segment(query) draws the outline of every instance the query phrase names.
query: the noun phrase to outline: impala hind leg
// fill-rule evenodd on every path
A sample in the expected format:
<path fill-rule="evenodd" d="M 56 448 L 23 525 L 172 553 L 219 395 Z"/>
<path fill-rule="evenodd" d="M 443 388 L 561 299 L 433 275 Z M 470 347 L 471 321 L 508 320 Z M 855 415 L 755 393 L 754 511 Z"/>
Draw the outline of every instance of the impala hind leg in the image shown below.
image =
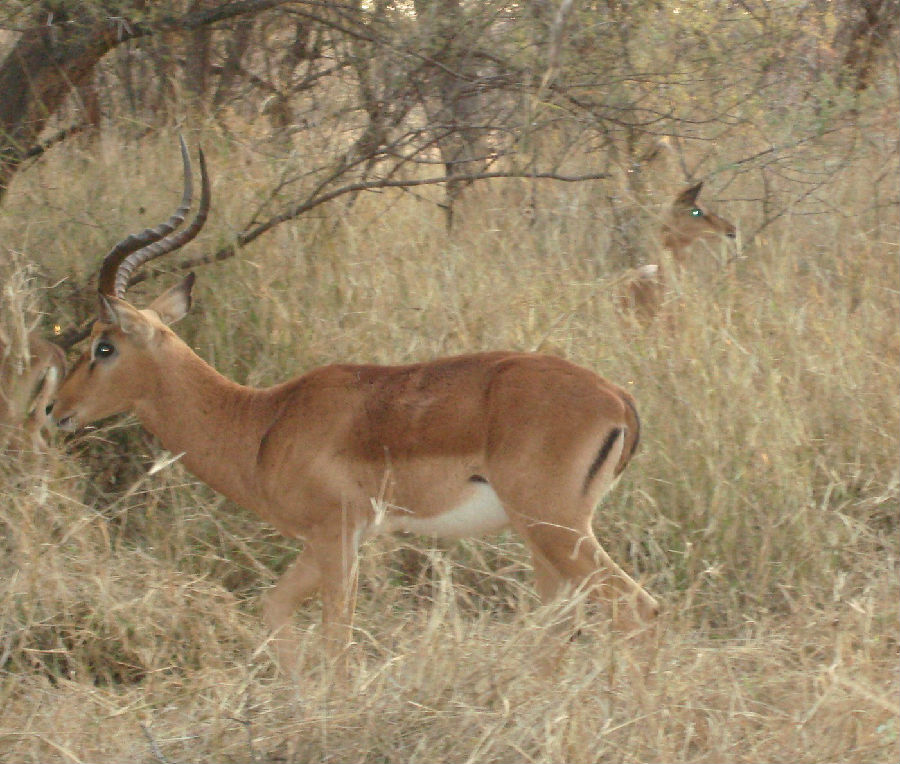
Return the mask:
<path fill-rule="evenodd" d="M 557 623 L 574 636 L 579 633 L 584 614 L 583 602 L 579 600 L 573 601 L 566 596 L 576 594 L 576 589 L 562 576 L 554 565 L 549 562 L 542 552 L 532 546 L 530 550 L 534 572 L 535 589 L 543 605 L 552 605 L 551 618 L 553 623 Z"/>
<path fill-rule="evenodd" d="M 564 583 L 556 569 L 537 548 L 531 547 L 532 564 L 534 569 L 535 589 L 542 603 L 547 604 L 551 603 L 559 598 L 560 593 L 564 587 Z"/>
<path fill-rule="evenodd" d="M 655 618 L 660 609 L 656 600 L 613 561 L 598 542 L 589 524 L 579 529 L 524 520 L 517 523 L 517 528 L 525 538 L 532 551 L 538 592 L 544 602 L 549 602 L 584 589 L 589 599 L 600 603 L 612 612 L 617 628 L 632 629 Z"/>

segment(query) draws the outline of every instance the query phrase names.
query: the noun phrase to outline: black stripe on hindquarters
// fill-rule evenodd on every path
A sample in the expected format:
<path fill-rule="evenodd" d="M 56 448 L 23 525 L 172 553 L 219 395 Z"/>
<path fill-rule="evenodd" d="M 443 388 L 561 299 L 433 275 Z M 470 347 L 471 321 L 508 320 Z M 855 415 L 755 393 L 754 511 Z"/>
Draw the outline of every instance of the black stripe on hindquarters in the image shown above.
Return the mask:
<path fill-rule="evenodd" d="M 587 492 L 594 478 L 607 459 L 617 439 L 622 435 L 624 428 L 618 427 L 614 427 L 605 440 L 600 449 L 597 456 L 591 465 L 586 476 L 584 486 L 584 491 Z"/>

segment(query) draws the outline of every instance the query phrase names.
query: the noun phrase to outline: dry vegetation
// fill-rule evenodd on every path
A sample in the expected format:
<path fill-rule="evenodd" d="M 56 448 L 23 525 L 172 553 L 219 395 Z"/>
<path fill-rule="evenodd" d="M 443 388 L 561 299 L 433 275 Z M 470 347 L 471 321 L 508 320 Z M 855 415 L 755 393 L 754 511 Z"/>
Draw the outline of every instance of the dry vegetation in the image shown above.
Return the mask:
<path fill-rule="evenodd" d="M 522 187 L 513 182 L 473 189 L 451 238 L 435 208 L 404 194 L 372 195 L 281 227 L 238 258 L 199 272 L 198 305 L 179 330 L 202 356 L 233 377 L 260 385 L 333 360 L 397 362 L 477 349 L 540 348 L 568 357 L 634 389 L 645 424 L 644 446 L 595 519 L 602 543 L 657 595 L 666 608 L 656 639 L 625 640 L 598 623 L 562 644 L 532 594 L 525 552 L 513 536 L 455 545 L 410 538 L 379 540 L 364 548 L 352 676 L 342 683 L 320 662 L 314 606 L 296 618 L 307 650 L 298 682 L 275 669 L 258 616 L 258 595 L 290 560 L 292 546 L 199 484 L 175 464 L 147 476 L 158 449 L 133 423 L 120 421 L 64 443 L 44 458 L 0 461 L 0 761 L 575 761 L 744 762 L 897 761 L 900 754 L 898 687 L 898 310 L 897 206 L 872 207 L 872 178 L 898 159 L 887 144 L 836 175 L 828 189 L 833 215 L 786 217 L 744 253 L 746 257 L 723 265 L 717 250 L 699 252 L 668 320 L 646 330 L 621 319 L 612 308 L 613 277 L 599 184 L 543 188 L 537 216 L 522 217 Z M 20 177 L 0 214 L 0 240 L 83 284 L 112 239 L 169 211 L 180 191 L 174 137 L 142 142 L 139 155 L 107 134 L 101 151 L 62 149 Z M 226 239 L 277 169 L 260 154 L 204 133 L 214 179 L 213 215 L 201 243 L 210 249 Z M 716 207 L 749 230 L 759 214 L 750 188 L 734 188 Z M 56 321 L 68 323 L 64 284 L 55 287 Z"/>

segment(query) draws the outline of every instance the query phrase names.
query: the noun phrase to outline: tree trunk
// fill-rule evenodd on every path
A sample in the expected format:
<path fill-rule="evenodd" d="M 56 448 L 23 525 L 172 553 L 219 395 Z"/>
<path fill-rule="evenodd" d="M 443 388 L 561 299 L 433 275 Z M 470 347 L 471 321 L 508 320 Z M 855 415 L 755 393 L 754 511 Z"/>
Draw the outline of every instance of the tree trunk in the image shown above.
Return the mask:
<path fill-rule="evenodd" d="M 107 52 L 126 41 L 161 31 L 198 29 L 226 19 L 259 13 L 280 6 L 286 0 L 231 0 L 177 15 L 169 4 L 155 3 L 149 5 L 143 0 L 111 0 L 105 3 L 39 2 L 28 19 L 28 25 L 0 66 L 0 202 L 5 195 L 11 180 L 28 151 L 33 148 L 50 117 L 57 111 L 71 91 L 84 83 Z"/>
<path fill-rule="evenodd" d="M 900 2 L 896 0 L 859 0 L 853 5 L 859 12 L 857 20 L 846 19 L 835 35 L 834 44 L 836 49 L 845 51 L 842 60 L 842 69 L 838 77 L 838 83 L 842 85 L 848 75 L 853 78 L 853 90 L 858 93 L 863 91 L 869 86 L 876 57 L 886 45 L 900 22 Z"/>
<path fill-rule="evenodd" d="M 77 87 L 79 106 L 84 116 L 84 122 L 89 131 L 90 136 L 94 138 L 99 134 L 102 116 L 100 102 L 100 93 L 98 85 L 93 76 L 87 75 Z"/>
<path fill-rule="evenodd" d="M 427 41 L 427 49 L 435 64 L 429 69 L 423 106 L 435 133 L 435 142 L 439 149 L 448 175 L 482 172 L 487 164 L 483 130 L 483 98 L 478 87 L 478 73 L 475 47 L 460 0 L 417 0 L 414 4 L 418 23 Z M 445 213 L 448 230 L 452 225 L 454 203 L 467 184 L 461 181 L 451 181 L 446 184 Z"/>
<path fill-rule="evenodd" d="M 225 56 L 213 101 L 215 107 L 222 107 L 231 95 L 233 86 L 241 70 L 242 62 L 250 41 L 253 30 L 253 19 L 246 18 L 238 21 L 225 41 Z"/>
<path fill-rule="evenodd" d="M 0 67 L 0 156 L 0 201 L 6 191 L 10 181 L 29 148 L 35 144 L 48 120 L 57 111 L 73 87 L 83 85 L 102 56 L 119 42 L 115 22 L 90 18 L 86 11 L 72 13 L 68 19 L 57 13 L 51 23 L 40 23 L 39 19 L 23 33 Z"/>
<path fill-rule="evenodd" d="M 186 51 L 185 82 L 187 91 L 193 99 L 192 107 L 202 109 L 209 89 L 209 78 L 211 62 L 211 30 L 207 27 L 197 27 L 189 32 L 189 43 Z M 209 5 L 208 0 L 194 0 L 191 5 L 190 10 L 195 11 L 201 10 Z"/>

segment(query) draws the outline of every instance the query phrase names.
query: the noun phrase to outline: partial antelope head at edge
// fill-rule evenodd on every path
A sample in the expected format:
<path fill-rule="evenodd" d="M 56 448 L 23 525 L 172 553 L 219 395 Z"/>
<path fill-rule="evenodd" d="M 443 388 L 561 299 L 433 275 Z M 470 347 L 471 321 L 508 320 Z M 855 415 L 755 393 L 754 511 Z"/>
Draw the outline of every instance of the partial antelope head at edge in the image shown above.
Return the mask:
<path fill-rule="evenodd" d="M 18 450 L 20 435 L 25 434 L 35 452 L 42 451 L 46 445 L 43 432 L 48 423 L 45 409 L 55 396 L 58 388 L 66 374 L 66 361 L 63 349 L 33 332 L 28 335 L 22 358 L 17 358 L 10 341 L 0 338 L 0 446 L 8 446 L 14 451 Z"/>
<path fill-rule="evenodd" d="M 524 538 L 533 558 L 537 592 L 547 602 L 582 592 L 613 614 L 616 625 L 630 630 L 656 617 L 658 602 L 608 556 L 591 529 L 594 508 L 627 466 L 639 442 L 640 425 L 634 400 L 628 392 L 585 368 L 554 356 L 514 351 L 483 352 L 396 366 L 339 363 L 315 369 L 272 388 L 256 389 L 231 382 L 207 364 L 168 327 L 188 312 L 194 279 L 192 274 L 140 311 L 123 298 L 130 274 L 142 263 L 181 246 L 199 232 L 209 206 L 209 180 L 201 151 L 202 195 L 198 217 L 180 233 L 175 232 L 188 212 L 191 195 L 191 163 L 182 141 L 185 187 L 181 206 L 167 223 L 122 240 L 103 261 L 99 279 L 99 314 L 86 351 L 63 384 L 50 411 L 59 428 L 73 430 L 110 415 L 129 411 L 200 480 L 258 515 L 288 537 L 304 540 L 303 551 L 264 598 L 263 613 L 281 664 L 290 667 L 297 652 L 288 627 L 295 608 L 318 592 L 323 601 L 323 633 L 331 654 L 342 654 L 351 640 L 359 547 L 366 538 L 385 532 L 402 531 L 456 538 L 481 535 L 510 526 Z"/>

